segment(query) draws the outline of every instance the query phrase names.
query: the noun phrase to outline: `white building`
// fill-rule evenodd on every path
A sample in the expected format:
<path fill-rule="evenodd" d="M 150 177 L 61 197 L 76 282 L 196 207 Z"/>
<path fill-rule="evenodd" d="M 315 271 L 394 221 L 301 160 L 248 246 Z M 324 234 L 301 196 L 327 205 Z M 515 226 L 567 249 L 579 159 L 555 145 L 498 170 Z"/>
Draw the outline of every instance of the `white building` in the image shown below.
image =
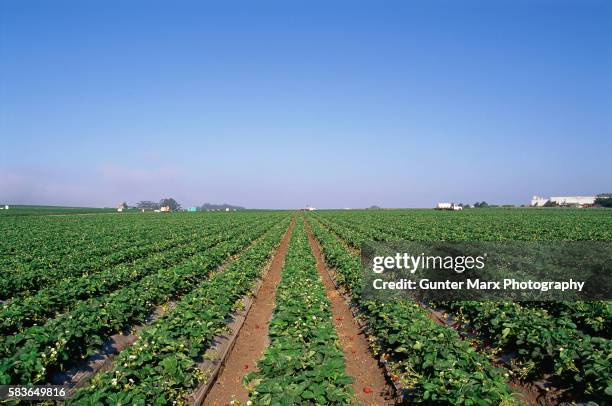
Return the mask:
<path fill-rule="evenodd" d="M 531 206 L 539 206 L 539 207 L 543 206 L 550 200 L 547 198 L 542 197 L 535 195 L 532 198 L 531 202 Z"/>
<path fill-rule="evenodd" d="M 564 196 L 560 197 L 551 197 L 550 200 L 560 205 L 590 205 L 594 204 L 596 197 L 592 196 Z"/>
<path fill-rule="evenodd" d="M 438 203 L 435 208 L 438 210 L 451 210 L 458 211 L 463 209 L 462 207 L 454 203 Z"/>
<path fill-rule="evenodd" d="M 596 197 L 594 196 L 560 196 L 545 198 L 537 196 L 533 196 L 531 203 L 532 206 L 538 206 L 540 207 L 550 201 L 558 205 L 565 206 L 563 205 L 578 206 L 590 205 L 594 204 Z"/>

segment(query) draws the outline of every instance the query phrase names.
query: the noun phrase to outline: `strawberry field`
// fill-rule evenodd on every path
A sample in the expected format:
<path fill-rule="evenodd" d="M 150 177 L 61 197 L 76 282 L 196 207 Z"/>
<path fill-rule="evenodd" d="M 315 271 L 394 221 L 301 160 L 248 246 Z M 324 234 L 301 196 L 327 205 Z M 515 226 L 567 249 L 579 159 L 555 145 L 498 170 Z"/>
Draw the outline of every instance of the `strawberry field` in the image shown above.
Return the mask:
<path fill-rule="evenodd" d="M 474 405 L 554 404 L 567 403 L 603 405 L 612 403 L 611 302 L 454 302 L 426 303 L 404 300 L 382 303 L 362 296 L 362 274 L 359 249 L 363 241 L 417 240 L 422 241 L 612 241 L 612 212 L 604 210 L 566 210 L 474 209 L 457 213 L 428 210 L 357 210 L 301 212 L 265 211 L 154 214 L 142 213 L 45 216 L 4 216 L 0 221 L 0 385 L 36 385 L 63 384 L 70 388 L 69 404 L 103 405 L 230 404 L 214 397 L 223 392 L 235 404 L 379 404 L 370 397 L 377 393 L 386 403 Z M 251 330 L 265 339 L 260 350 L 251 349 L 238 339 Z M 371 369 L 356 364 L 357 350 L 372 359 Z M 360 334 L 347 336 L 341 323 L 355 323 Z M 228 366 L 239 353 L 240 374 Z M 346 306 L 351 317 L 339 316 L 338 306 Z M 279 282 L 265 285 L 276 268 Z M 373 375 L 380 374 L 383 385 L 370 384 Z M 257 308 L 266 299 L 273 305 L 266 311 Z M 220 342 L 232 342 L 224 353 Z M 202 389 L 219 385 L 217 393 Z M 244 325 L 234 322 L 243 313 Z M 224 384 L 239 381 L 238 387 Z"/>
<path fill-rule="evenodd" d="M 358 250 L 361 242 L 367 240 L 390 241 L 400 239 L 429 241 L 472 240 L 493 241 L 497 240 L 608 241 L 612 240 L 612 215 L 604 210 L 569 210 L 557 211 L 535 210 L 474 210 L 461 213 L 439 213 L 427 210 L 348 212 L 322 212 L 311 216 L 311 222 L 324 251 L 329 266 L 337 270 L 337 278 L 359 309 L 359 315 L 368 327 L 373 349 L 384 360 L 406 401 L 472 404 L 484 404 L 483 399 L 494 400 L 493 404 L 508 404 L 526 401 L 519 396 L 522 389 L 539 390 L 538 399 L 549 398 L 549 402 L 577 402 L 593 404 L 608 404 L 612 399 L 612 348 L 610 324 L 612 317 L 612 304 L 608 302 L 527 302 L 523 304 L 508 302 L 459 302 L 428 304 L 409 302 L 379 303 L 361 300 L 361 274 Z M 435 322 L 432 316 L 434 310 L 450 318 L 444 322 Z"/>
<path fill-rule="evenodd" d="M 152 215 L 106 216 L 26 217 L 2 220 L 2 289 L 0 353 L 0 384 L 41 384 L 56 381 L 65 371 L 98 352 L 112 334 L 128 334 L 135 326 L 145 325 L 141 337 L 160 335 L 157 341 L 170 340 L 194 357 L 198 354 L 187 344 L 193 334 L 206 334 L 187 327 L 189 317 L 210 336 L 225 325 L 224 319 L 236 299 L 230 295 L 231 277 L 237 277 L 235 296 L 248 289 L 248 278 L 255 278 L 288 225 L 289 213 L 239 213 L 229 216 L 218 214 L 156 216 Z M 205 306 L 211 320 L 189 306 L 199 295 L 226 300 L 230 308 Z M 176 396 L 179 390 L 174 387 L 188 386 L 190 381 L 182 377 L 182 365 L 177 365 L 167 391 Z M 172 346 L 173 360 L 158 359 L 155 365 L 170 365 L 182 359 Z M 137 399 L 140 404 L 152 397 L 129 394 L 122 394 L 112 399 Z M 151 315 L 167 307 L 170 303 L 174 308 L 151 323 Z M 167 377 L 161 370 L 159 375 L 147 375 L 148 381 Z M 205 345 L 207 339 L 197 336 L 197 345 Z M 163 392 L 152 399 L 163 399 Z M 175 325 L 180 331 L 171 331 Z"/>

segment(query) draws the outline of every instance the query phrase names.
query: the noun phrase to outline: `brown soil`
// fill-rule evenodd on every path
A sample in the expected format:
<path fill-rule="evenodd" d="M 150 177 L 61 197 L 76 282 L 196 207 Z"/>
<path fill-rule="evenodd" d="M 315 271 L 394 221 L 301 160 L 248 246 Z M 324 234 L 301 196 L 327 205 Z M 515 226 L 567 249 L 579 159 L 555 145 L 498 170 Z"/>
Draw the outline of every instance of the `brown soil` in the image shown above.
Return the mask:
<path fill-rule="evenodd" d="M 336 289 L 327 269 L 318 244 L 307 223 L 307 232 L 312 251 L 315 256 L 318 270 L 325 287 L 327 295 L 331 302 L 332 308 L 332 319 L 344 353 L 346 364 L 346 373 L 354 379 L 353 386 L 357 401 L 364 405 L 391 405 L 395 403 L 392 389 L 385 379 L 384 371 L 370 352 L 368 342 L 365 336 L 358 326 L 353 317 L 351 311 L 340 292 Z"/>
<path fill-rule="evenodd" d="M 280 281 L 285 256 L 287 251 L 295 220 L 293 220 L 278 249 L 272 262 L 271 267 L 264 280 L 252 306 L 239 332 L 233 348 L 215 382 L 204 401 L 204 405 L 230 405 L 232 401 L 245 405 L 248 399 L 248 391 L 242 383 L 244 376 L 248 373 L 256 370 L 256 364 L 269 344 L 268 331 L 268 326 L 273 314 L 277 287 Z"/>
<path fill-rule="evenodd" d="M 551 396 L 544 391 L 540 389 L 534 384 L 517 381 L 510 381 L 509 384 L 510 389 L 515 393 L 517 398 L 526 405 L 533 406 L 551 406 L 560 404 L 559 400 L 554 398 L 554 394 Z"/>

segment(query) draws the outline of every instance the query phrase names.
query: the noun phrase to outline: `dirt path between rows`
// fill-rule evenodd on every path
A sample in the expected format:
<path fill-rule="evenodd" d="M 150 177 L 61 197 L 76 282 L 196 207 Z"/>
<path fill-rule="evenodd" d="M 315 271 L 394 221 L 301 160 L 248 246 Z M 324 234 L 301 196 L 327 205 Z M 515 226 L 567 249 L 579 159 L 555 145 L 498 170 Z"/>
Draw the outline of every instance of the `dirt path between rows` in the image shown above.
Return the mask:
<path fill-rule="evenodd" d="M 245 405 L 248 400 L 248 391 L 242 383 L 244 376 L 248 373 L 256 370 L 256 364 L 269 344 L 268 327 L 273 313 L 277 287 L 280 281 L 285 257 L 296 220 L 293 219 L 272 261 L 271 267 L 268 272 L 236 339 L 234 346 L 215 382 L 204 401 L 204 405 L 226 406 L 233 403 Z"/>
<path fill-rule="evenodd" d="M 340 292 L 336 289 L 327 269 L 318 243 L 314 237 L 307 221 L 306 228 L 312 252 L 316 259 L 317 268 L 326 290 L 327 295 L 332 305 L 332 319 L 342 347 L 346 363 L 346 373 L 354 379 L 353 386 L 357 401 L 364 405 L 394 405 L 395 403 L 392 389 L 385 379 L 384 372 L 370 351 L 367 339 L 356 323 L 348 306 Z"/>

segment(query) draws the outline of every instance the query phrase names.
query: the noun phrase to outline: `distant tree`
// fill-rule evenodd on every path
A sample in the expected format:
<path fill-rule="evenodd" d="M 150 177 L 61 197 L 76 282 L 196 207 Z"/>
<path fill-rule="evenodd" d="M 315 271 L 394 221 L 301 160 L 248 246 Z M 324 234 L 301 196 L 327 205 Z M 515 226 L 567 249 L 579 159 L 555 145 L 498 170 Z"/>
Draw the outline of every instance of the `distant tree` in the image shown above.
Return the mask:
<path fill-rule="evenodd" d="M 605 194 L 598 194 L 594 202 L 597 205 L 604 207 L 612 208 L 612 194 L 608 193 L 603 193 Z"/>
<path fill-rule="evenodd" d="M 485 202 L 487 201 L 483 201 L 481 202 L 476 202 L 474 205 L 475 208 L 486 208 L 490 206 Z"/>
<path fill-rule="evenodd" d="M 373 205 L 368 208 L 369 209 L 380 209 L 380 207 L 376 205 Z"/>
<path fill-rule="evenodd" d="M 552 200 L 548 200 L 543 206 L 544 207 L 558 207 L 559 205 L 558 203 Z"/>
<path fill-rule="evenodd" d="M 151 201 L 141 201 L 137 203 L 136 207 L 140 209 L 148 209 L 155 210 L 160 208 L 158 207 L 160 207 L 158 203 Z"/>
<path fill-rule="evenodd" d="M 171 198 L 165 198 L 160 200 L 159 205 L 160 207 L 169 206 L 171 211 L 179 210 L 181 207 L 180 205 L 175 199 Z"/>

